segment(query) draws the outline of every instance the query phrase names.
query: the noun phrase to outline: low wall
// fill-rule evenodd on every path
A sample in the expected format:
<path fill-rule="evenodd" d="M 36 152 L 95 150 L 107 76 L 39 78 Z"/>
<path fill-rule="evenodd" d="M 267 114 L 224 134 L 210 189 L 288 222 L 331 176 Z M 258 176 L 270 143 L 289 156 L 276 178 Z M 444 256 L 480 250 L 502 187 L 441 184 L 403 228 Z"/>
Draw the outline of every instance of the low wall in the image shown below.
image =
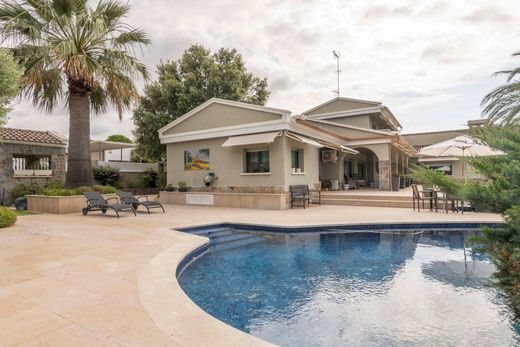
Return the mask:
<path fill-rule="evenodd" d="M 286 209 L 289 207 L 287 195 L 284 193 L 280 194 L 266 193 L 234 193 L 212 192 L 173 192 L 161 191 L 159 201 L 163 204 L 192 205 L 197 205 L 223 207 L 260 209 L 279 210 Z"/>
<path fill-rule="evenodd" d="M 29 195 L 27 198 L 27 210 L 35 212 L 57 214 L 61 214 L 80 213 L 85 206 L 86 208 L 86 199 L 83 195 L 67 196 L 53 196 L 33 195 Z M 102 195 L 106 198 L 115 197 L 118 195 L 112 194 Z"/>

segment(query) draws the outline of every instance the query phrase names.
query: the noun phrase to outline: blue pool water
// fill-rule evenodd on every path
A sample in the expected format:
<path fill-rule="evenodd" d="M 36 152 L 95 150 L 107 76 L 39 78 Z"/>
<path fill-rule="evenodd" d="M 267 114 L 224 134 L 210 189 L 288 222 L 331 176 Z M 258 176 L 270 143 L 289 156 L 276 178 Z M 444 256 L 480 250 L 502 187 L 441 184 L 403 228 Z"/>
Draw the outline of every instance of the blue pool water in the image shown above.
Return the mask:
<path fill-rule="evenodd" d="M 209 232 L 210 244 L 208 251 L 190 263 L 179 275 L 179 283 L 192 300 L 211 315 L 239 329 L 266 340 L 284 346 L 512 346 L 520 343 L 519 334 L 509 320 L 508 312 L 498 292 L 488 285 L 494 268 L 487 258 L 464 247 L 464 239 L 476 232 L 431 230 L 420 232 L 359 232 L 279 234 L 239 231 L 228 228 L 218 228 Z"/>

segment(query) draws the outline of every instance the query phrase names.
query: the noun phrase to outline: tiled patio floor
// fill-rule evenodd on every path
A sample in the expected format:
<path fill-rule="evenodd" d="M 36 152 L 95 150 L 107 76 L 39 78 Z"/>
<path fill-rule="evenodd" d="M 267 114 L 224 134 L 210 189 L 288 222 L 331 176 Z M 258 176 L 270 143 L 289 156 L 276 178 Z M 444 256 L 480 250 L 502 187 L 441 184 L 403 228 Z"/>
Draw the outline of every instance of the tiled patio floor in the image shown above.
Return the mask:
<path fill-rule="evenodd" d="M 205 238 L 172 231 L 176 227 L 221 222 L 238 222 L 279 225 L 306 225 L 391 222 L 446 222 L 469 221 L 489 222 L 500 221 L 500 216 L 489 214 L 445 214 L 426 211 L 418 213 L 407 209 L 325 206 L 283 211 L 269 211 L 203 207 L 166 206 L 166 213 L 126 215 L 120 219 L 101 215 L 35 215 L 19 217 L 16 226 L 0 231 L 0 346 L 18 346 L 195 346 L 264 345 L 264 342 L 230 327 L 206 314 L 189 300 L 179 287 L 174 275 L 176 266 L 186 253 L 205 242 Z"/>

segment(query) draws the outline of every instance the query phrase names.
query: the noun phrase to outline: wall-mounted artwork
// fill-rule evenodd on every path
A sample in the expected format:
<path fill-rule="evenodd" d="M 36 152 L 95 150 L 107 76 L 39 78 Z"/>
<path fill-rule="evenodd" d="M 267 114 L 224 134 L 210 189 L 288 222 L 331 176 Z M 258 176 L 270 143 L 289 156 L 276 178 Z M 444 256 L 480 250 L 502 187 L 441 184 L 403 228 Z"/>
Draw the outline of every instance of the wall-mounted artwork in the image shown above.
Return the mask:
<path fill-rule="evenodd" d="M 209 148 L 193 150 L 184 150 L 184 171 L 190 171 L 209 170 L 209 163 L 210 159 L 209 152 Z"/>

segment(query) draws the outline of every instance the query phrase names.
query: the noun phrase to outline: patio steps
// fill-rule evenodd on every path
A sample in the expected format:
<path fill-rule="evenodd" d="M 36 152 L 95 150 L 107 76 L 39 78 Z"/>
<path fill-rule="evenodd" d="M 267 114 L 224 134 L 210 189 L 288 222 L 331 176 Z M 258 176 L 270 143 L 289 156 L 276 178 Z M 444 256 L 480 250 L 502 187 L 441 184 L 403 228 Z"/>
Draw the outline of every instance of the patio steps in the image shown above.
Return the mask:
<path fill-rule="evenodd" d="M 412 200 L 411 196 L 399 196 L 371 194 L 354 194 L 322 193 L 322 204 L 327 205 L 361 206 L 372 207 L 408 208 L 412 209 Z M 429 208 L 428 203 L 426 203 L 424 208 Z"/>
<path fill-rule="evenodd" d="M 209 237 L 210 241 L 211 249 L 214 251 L 218 251 L 241 247 L 251 244 L 265 241 L 265 239 L 261 237 L 257 236 L 253 233 L 243 232 L 238 232 L 230 228 L 224 227 L 216 227 L 218 228 L 204 229 L 197 231 L 190 231 L 189 233 L 197 235 Z"/>

